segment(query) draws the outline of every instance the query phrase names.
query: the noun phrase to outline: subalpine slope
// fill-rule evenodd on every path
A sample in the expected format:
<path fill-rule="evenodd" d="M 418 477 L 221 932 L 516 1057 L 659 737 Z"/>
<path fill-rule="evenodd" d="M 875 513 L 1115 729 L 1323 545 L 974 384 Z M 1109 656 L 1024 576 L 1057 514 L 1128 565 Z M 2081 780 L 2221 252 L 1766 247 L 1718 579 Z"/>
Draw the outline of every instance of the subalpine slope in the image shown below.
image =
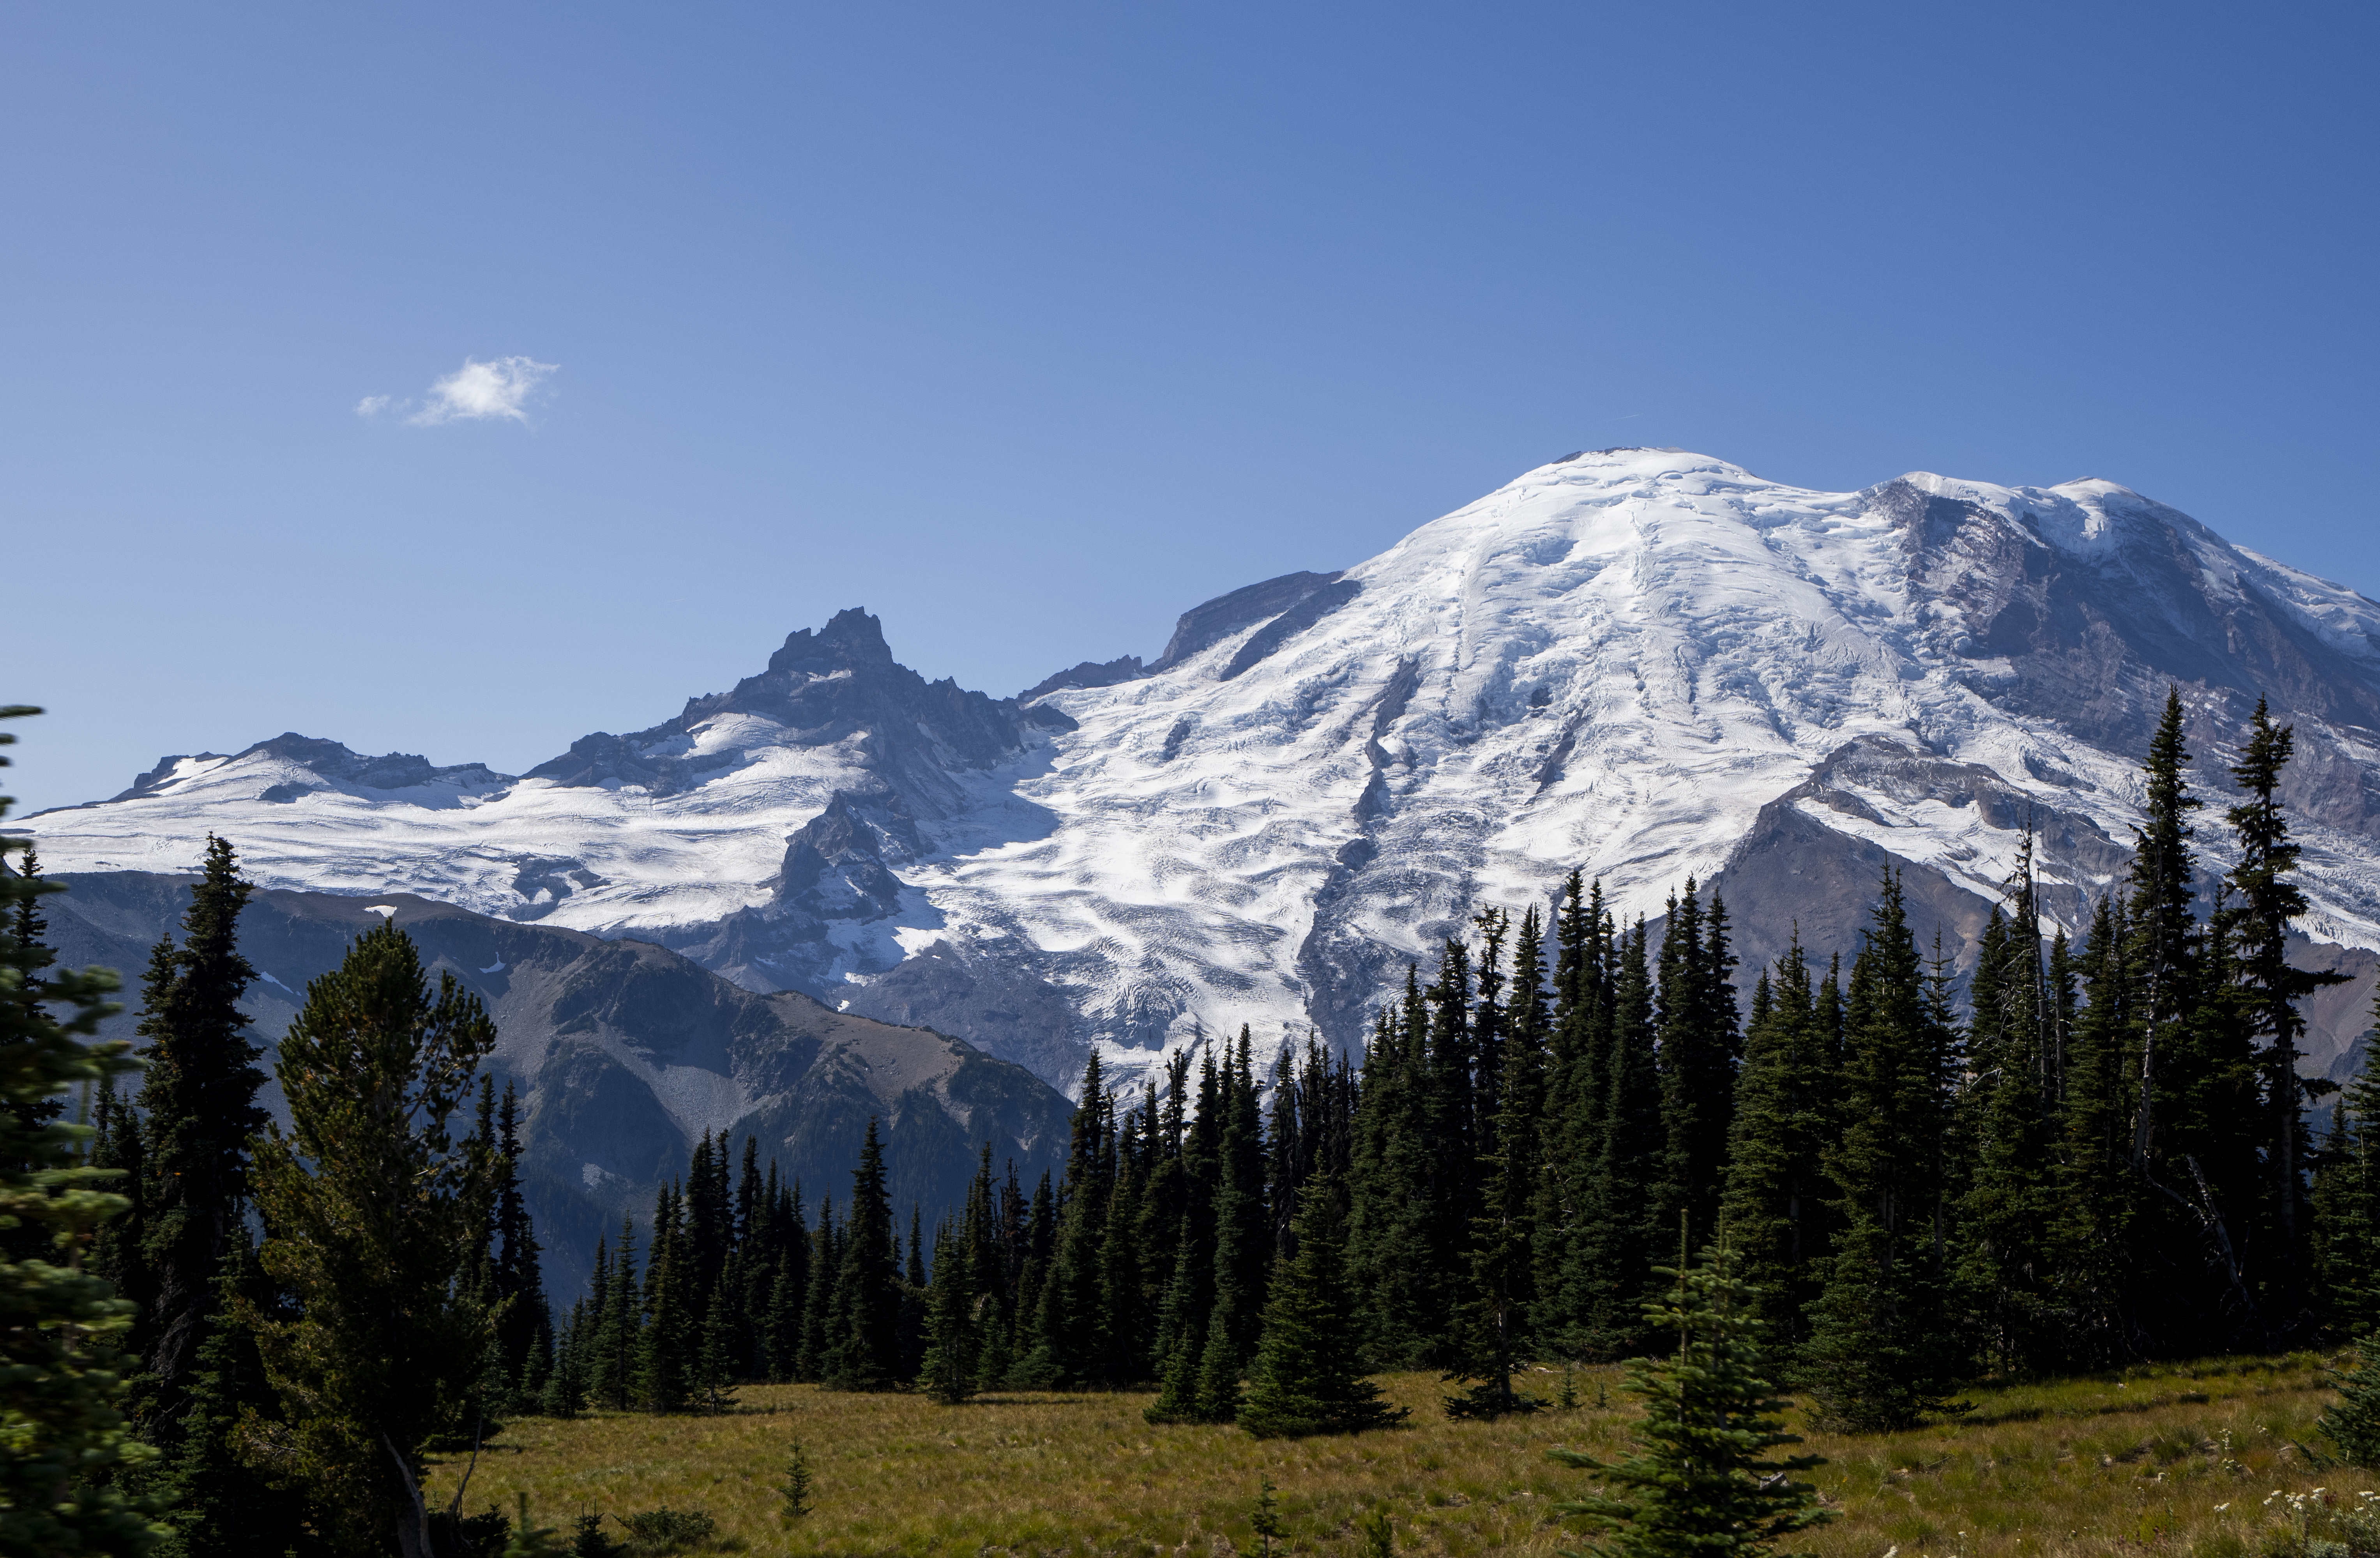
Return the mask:
<path fill-rule="evenodd" d="M 269 890 L 253 898 L 240 919 L 241 948 L 261 972 L 246 1004 L 261 1043 L 274 1043 L 298 1009 L 308 982 L 336 966 L 354 938 L 387 917 L 413 937 L 433 979 L 450 973 L 482 999 L 501 1031 L 491 1071 L 517 1087 L 528 1106 L 523 1173 L 552 1293 L 565 1304 L 586 1272 L 597 1238 L 616 1233 L 623 1214 L 649 1220 L 657 1187 L 686 1173 L 689 1150 L 703 1132 L 758 1139 L 760 1161 L 802 1182 L 810 1212 L 822 1194 L 844 1204 L 868 1122 L 880 1120 L 894 1203 L 927 1212 L 961 1205 L 982 1143 L 990 1142 L 998 1166 L 1013 1161 L 1027 1184 L 1063 1161 L 1070 1109 L 1063 1097 L 1026 1071 L 943 1035 L 835 1012 L 800 993 L 755 994 L 653 944 L 492 919 L 403 893 L 346 896 Z M 191 880 L 139 871 L 65 876 L 67 892 L 43 900 L 55 943 L 67 962 L 139 970 L 158 936 L 177 930 Z M 129 1038 L 129 1009 L 110 1026 Z"/>

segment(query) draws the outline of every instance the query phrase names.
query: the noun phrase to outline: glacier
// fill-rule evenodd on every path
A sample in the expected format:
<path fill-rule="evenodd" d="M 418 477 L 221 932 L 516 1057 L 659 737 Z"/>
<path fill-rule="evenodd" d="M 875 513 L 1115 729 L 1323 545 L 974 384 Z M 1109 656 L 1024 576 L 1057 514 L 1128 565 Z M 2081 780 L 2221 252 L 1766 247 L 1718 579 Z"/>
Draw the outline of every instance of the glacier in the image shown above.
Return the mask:
<path fill-rule="evenodd" d="M 1175 1050 L 1250 1026 L 1266 1050 L 1315 1030 L 1338 1046 L 1360 1042 L 1372 1008 L 1482 907 L 1546 904 L 1573 868 L 1600 880 L 1621 914 L 1657 919 L 1690 877 L 1728 895 L 1749 970 L 1794 931 L 1821 949 L 1847 944 L 1883 864 L 1908 870 L 1917 907 L 1957 947 L 1998 898 L 2032 835 L 2052 928 L 2078 929 L 2124 869 L 2141 799 L 2137 760 L 2170 685 L 2189 708 L 2206 858 L 2222 863 L 2226 751 L 2260 695 L 2299 731 L 2286 797 L 2305 851 L 2307 950 L 2356 976 L 2324 1020 L 2328 1065 L 2360 1035 L 2380 940 L 2380 604 L 2229 542 L 2187 516 L 2107 481 L 2014 488 L 1914 472 L 1852 493 L 1798 489 L 1688 451 L 1618 448 L 1549 462 L 1342 572 L 1287 575 L 1192 609 L 1158 661 L 1087 662 L 1015 699 L 994 699 L 906 671 L 863 611 L 793 635 L 763 673 L 633 736 L 595 735 L 524 775 L 378 757 L 291 734 L 234 754 L 170 758 L 116 798 L 24 819 L 50 870 L 188 871 L 210 831 L 232 839 L 263 884 L 343 894 L 411 893 L 489 915 L 663 943 L 756 991 L 800 990 L 857 1015 L 941 1029 L 1069 1086 L 1092 1049 L 1128 1081 Z"/>

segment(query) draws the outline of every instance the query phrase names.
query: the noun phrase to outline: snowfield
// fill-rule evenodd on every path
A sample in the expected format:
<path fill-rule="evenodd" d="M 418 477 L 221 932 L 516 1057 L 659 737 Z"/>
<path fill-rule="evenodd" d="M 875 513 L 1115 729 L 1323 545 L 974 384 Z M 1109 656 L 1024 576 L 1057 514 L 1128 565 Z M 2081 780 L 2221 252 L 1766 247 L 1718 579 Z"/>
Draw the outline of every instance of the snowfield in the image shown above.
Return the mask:
<path fill-rule="evenodd" d="M 265 884 L 355 894 L 403 889 L 495 916 L 667 942 L 757 987 L 795 986 L 871 1015 L 925 1021 L 1002 1051 L 1018 989 L 1051 995 L 1073 1055 L 1094 1044 L 1132 1077 L 1176 1047 L 1250 1024 L 1268 1046 L 1317 1027 L 1341 1043 L 1360 1035 L 1367 1010 L 1480 906 L 1544 903 L 1573 867 L 1599 878 L 1623 917 L 1656 917 L 1686 879 L 1725 875 L 1782 797 L 1815 783 L 1782 810 L 1991 900 L 2014 868 L 2023 832 L 2007 798 L 2065 821 L 2090 847 L 2046 854 L 2043 870 L 2081 905 L 2117 875 L 2091 831 L 2128 846 L 2139 809 L 2138 745 L 2172 680 L 2192 706 L 2199 757 L 2266 691 L 2301 732 L 2297 805 L 2315 940 L 2380 949 L 2380 607 L 2350 590 L 2232 546 L 2186 517 L 2105 481 L 2013 489 L 1918 473 L 1854 493 L 1792 489 L 1693 453 L 1619 449 L 1543 466 L 1150 676 L 1037 700 L 1055 712 L 990 759 L 952 757 L 921 702 L 898 765 L 880 729 L 795 729 L 747 700 L 636 749 L 693 776 L 682 783 L 584 782 L 315 756 L 302 737 L 169 763 L 119 799 L 28 818 L 47 870 L 189 870 L 210 830 L 230 837 Z M 892 898 L 790 882 L 797 832 L 837 880 L 898 879 Z M 841 793 L 859 822 L 805 833 Z M 2200 833 L 2219 856 L 2221 798 L 2211 795 Z M 930 748 L 940 779 L 921 786 L 913 754 Z M 1864 736 L 1861 761 L 1821 768 Z"/>

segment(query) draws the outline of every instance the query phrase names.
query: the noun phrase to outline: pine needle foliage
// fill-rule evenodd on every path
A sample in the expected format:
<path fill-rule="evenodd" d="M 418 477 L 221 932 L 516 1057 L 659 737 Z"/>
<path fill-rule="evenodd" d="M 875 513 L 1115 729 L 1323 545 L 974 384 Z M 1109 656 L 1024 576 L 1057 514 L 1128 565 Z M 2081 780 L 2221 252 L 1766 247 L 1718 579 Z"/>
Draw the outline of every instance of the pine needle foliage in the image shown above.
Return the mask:
<path fill-rule="evenodd" d="M 2338 1448 L 2340 1458 L 2353 1466 L 2380 1468 L 2380 1358 L 2369 1345 L 2355 1355 L 2350 1366 L 2333 1372 L 2339 1397 L 2316 1424 L 2321 1434 Z"/>
<path fill-rule="evenodd" d="M 448 1129 L 496 1036 L 480 1001 L 447 974 L 430 988 L 415 944 L 392 919 L 356 940 L 339 968 L 315 980 L 283 1040 L 276 1072 L 291 1110 L 291 1132 L 273 1128 L 259 1141 L 250 1178 L 267 1232 L 259 1263 L 299 1306 L 296 1316 L 273 1315 L 244 1300 L 235 1311 L 257 1337 L 264 1370 L 284 1406 L 285 1423 L 247 1419 L 249 1455 L 285 1480 L 305 1480 L 337 1520 L 348 1550 L 362 1551 L 394 1539 L 405 1558 L 428 1558 L 428 1516 L 418 1491 L 424 1443 L 459 1418 L 480 1381 L 494 1332 L 490 1315 L 457 1282 L 473 1239 L 485 1225 L 497 1178 L 494 1156 L 483 1140 L 455 1141 Z"/>
<path fill-rule="evenodd" d="M 1262 1338 L 1236 1421 L 1257 1439 L 1360 1431 L 1394 1426 L 1406 1411 L 1390 1407 L 1358 1366 L 1344 1268 L 1345 1238 L 1341 1189 L 1333 1181 L 1318 1181 L 1306 1187 L 1294 1223 L 1296 1255 L 1277 1271 L 1263 1317 Z"/>
<path fill-rule="evenodd" d="M 36 896 L 58 887 L 8 867 L 7 857 L 24 850 L 22 840 L 0 837 L 0 1232 L 15 1235 L 0 1255 L 0 1555 L 132 1554 L 149 1552 L 167 1532 L 152 1521 L 153 1509 L 109 1485 L 112 1476 L 146 1459 L 149 1452 L 131 1438 L 119 1408 L 124 1384 L 115 1347 L 131 1321 L 131 1305 L 114 1296 L 107 1283 L 79 1268 L 93 1232 L 129 1205 L 108 1187 L 115 1176 L 83 1161 L 87 1128 L 61 1124 L 46 1104 L 59 1093 L 133 1068 L 121 1043 L 86 1043 L 114 1007 L 115 975 L 104 969 L 54 970 L 48 948 L 24 939 Z M 0 719 L 37 713 L 32 707 L 0 707 Z"/>
<path fill-rule="evenodd" d="M 1609 1534 L 1591 1550 L 1603 1558 L 1686 1558 L 1771 1552 L 1777 1541 L 1830 1518 L 1816 1503 L 1815 1488 L 1793 1475 L 1822 1464 L 1816 1455 L 1770 1456 L 1771 1451 L 1801 1441 L 1785 1430 L 1780 1414 L 1787 1406 L 1770 1381 L 1755 1288 L 1730 1272 L 1730 1251 L 1721 1243 L 1699 1267 L 1659 1269 L 1677 1283 L 1672 1297 L 1645 1305 L 1647 1325 L 1677 1335 L 1675 1357 L 1633 1364 L 1626 1389 L 1645 1403 L 1645 1415 L 1634 1434 L 1638 1454 L 1615 1465 L 1565 1449 L 1548 1453 L 1559 1464 L 1604 1475 L 1603 1493 L 1557 1506 L 1558 1514 L 1587 1517 Z"/>

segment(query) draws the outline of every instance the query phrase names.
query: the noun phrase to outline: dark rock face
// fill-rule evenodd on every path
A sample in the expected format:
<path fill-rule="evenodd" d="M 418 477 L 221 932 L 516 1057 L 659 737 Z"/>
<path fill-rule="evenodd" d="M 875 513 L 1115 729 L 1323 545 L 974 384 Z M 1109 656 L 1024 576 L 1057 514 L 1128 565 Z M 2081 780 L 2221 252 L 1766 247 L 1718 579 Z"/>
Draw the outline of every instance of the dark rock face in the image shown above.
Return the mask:
<path fill-rule="evenodd" d="M 822 1000 L 841 1000 L 846 973 L 873 973 L 891 962 L 870 963 L 836 937 L 836 925 L 875 925 L 902 913 L 905 886 L 893 869 L 920 859 L 929 849 L 899 794 L 887 785 L 862 792 L 836 791 L 823 810 L 791 834 L 771 901 L 714 922 L 643 933 L 638 937 L 670 946 L 748 990 L 764 992 L 795 989 Z M 912 894 L 912 906 L 930 916 L 920 894 Z"/>
<path fill-rule="evenodd" d="M 761 1154 L 815 1195 L 843 1196 L 868 1119 L 882 1121 L 893 1199 L 934 1211 L 960 1204 L 983 1140 L 1027 1178 L 1062 1158 L 1071 1110 L 1064 1098 L 1026 1070 L 941 1034 L 832 1011 L 801 993 L 754 994 L 661 947 L 487 918 L 403 894 L 361 898 L 273 891 L 257 895 L 241 919 L 241 946 L 261 973 L 248 1004 L 261 1041 L 274 1041 L 298 1009 L 307 982 L 335 967 L 354 937 L 382 921 L 381 905 L 415 941 L 432 977 L 449 972 L 485 1001 L 502 1034 L 492 1069 L 520 1087 L 529 1108 L 524 1173 L 553 1296 L 565 1303 L 584 1278 L 597 1236 L 615 1232 L 622 1215 L 648 1218 L 656 1187 L 683 1170 L 702 1130 L 759 1138 Z M 188 907 L 188 880 L 134 871 L 60 877 L 71 890 L 44 902 L 64 960 L 134 969 Z M 129 1037 L 130 1011 L 112 1022 L 113 1036 Z"/>
<path fill-rule="evenodd" d="M 1106 663 L 1083 662 L 1067 670 L 1056 673 L 1018 695 L 1018 701 L 1027 703 L 1054 691 L 1103 688 L 1142 678 L 1149 674 L 1137 656 L 1126 655 Z"/>
<path fill-rule="evenodd" d="M 893 660 L 877 618 L 856 607 L 840 613 L 816 633 L 805 628 L 791 634 L 762 673 L 743 680 L 728 692 L 690 699 L 679 717 L 625 736 L 597 732 L 576 742 L 569 752 L 530 770 L 529 774 L 569 785 L 639 785 L 658 795 L 676 794 L 747 760 L 744 751 L 729 749 L 699 756 L 683 755 L 695 726 L 720 714 L 752 713 L 783 727 L 790 744 L 819 748 L 854 739 L 861 744 L 869 766 L 921 816 L 945 815 L 959 803 L 951 771 L 987 769 L 1016 754 L 1034 731 L 1070 730 L 1074 723 L 1061 712 L 963 690 L 951 678 L 930 683 Z"/>
<path fill-rule="evenodd" d="M 1301 604 L 1318 590 L 1341 579 L 1341 573 L 1300 572 L 1278 577 L 1219 596 L 1183 614 L 1160 657 L 1148 668 L 1152 673 L 1166 670 L 1247 626 L 1281 615 Z"/>
<path fill-rule="evenodd" d="M 1316 625 L 1321 618 L 1354 599 L 1362 588 L 1356 581 L 1341 578 L 1321 585 L 1248 637 L 1221 673 L 1221 680 L 1231 680 L 1268 657 L 1291 638 Z"/>
<path fill-rule="evenodd" d="M 2380 784 L 2341 747 L 2331 727 L 2380 733 L 2380 647 L 2322 643 L 2252 576 L 2210 577 L 2195 543 L 2215 539 L 2189 516 L 2132 494 L 2108 505 L 2113 535 L 2078 551 L 2055 513 L 2030 514 L 2022 525 L 1974 505 L 1932 495 L 1901 480 L 1874 490 L 1874 505 L 1903 530 L 1912 589 L 1947 607 L 1958 626 L 1947 649 L 1972 661 L 2005 660 L 2009 670 L 1978 682 L 1995 703 L 2015 712 L 2056 721 L 2080 737 L 2113 751 L 2143 751 L 2171 684 L 2192 694 L 2192 746 L 2217 788 L 2223 776 L 2208 758 L 2244 724 L 2260 696 L 2299 727 L 2298 755 L 2285 779 L 2284 797 L 2294 811 L 2326 825 L 2380 839 Z"/>

